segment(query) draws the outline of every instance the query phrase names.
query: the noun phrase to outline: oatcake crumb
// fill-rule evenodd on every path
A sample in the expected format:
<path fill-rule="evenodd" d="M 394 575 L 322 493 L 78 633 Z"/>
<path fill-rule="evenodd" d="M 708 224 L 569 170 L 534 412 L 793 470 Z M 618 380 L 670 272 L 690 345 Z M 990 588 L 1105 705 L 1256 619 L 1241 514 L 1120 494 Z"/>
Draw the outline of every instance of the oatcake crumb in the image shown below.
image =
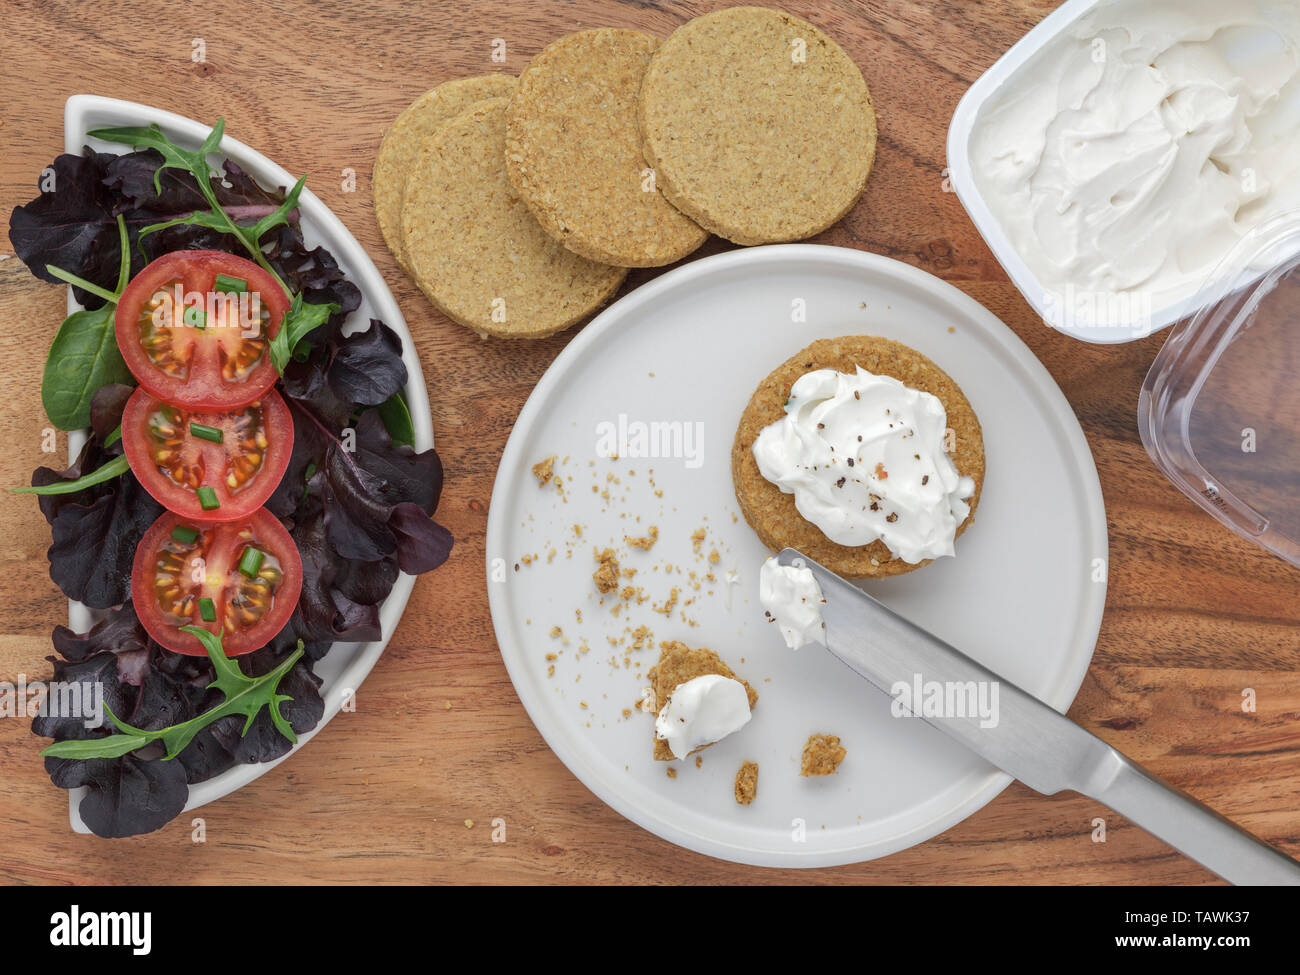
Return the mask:
<path fill-rule="evenodd" d="M 707 533 L 705 527 L 700 527 L 690 536 L 692 543 L 693 550 L 697 556 L 700 552 L 702 543 L 706 539 Z"/>
<path fill-rule="evenodd" d="M 834 774 L 846 755 L 846 749 L 841 746 L 839 737 L 813 734 L 809 738 L 803 749 L 800 775 L 806 777 Z"/>
<path fill-rule="evenodd" d="M 533 474 L 538 480 L 540 487 L 546 484 L 553 478 L 553 467 L 556 460 L 556 455 L 552 455 L 535 464 L 531 469 Z"/>
<path fill-rule="evenodd" d="M 598 591 L 604 595 L 617 589 L 619 577 L 619 567 L 612 549 L 607 548 L 600 551 L 595 551 L 595 557 L 599 564 L 598 568 L 593 574 L 593 580 Z"/>
<path fill-rule="evenodd" d="M 666 771 L 667 778 L 674 779 L 677 777 L 677 772 L 676 768 L 670 767 Z"/>
<path fill-rule="evenodd" d="M 550 637 L 554 638 L 558 637 L 562 635 L 562 628 L 558 625 L 554 625 L 551 629 L 549 633 Z"/>
<path fill-rule="evenodd" d="M 662 605 L 653 607 L 655 611 L 662 614 L 667 617 L 671 615 L 677 604 L 680 594 L 680 590 L 675 586 L 670 589 L 669 595 Z"/>
<path fill-rule="evenodd" d="M 735 780 L 734 791 L 736 802 L 742 805 L 750 805 L 755 798 L 757 789 L 758 767 L 757 762 L 745 761 L 738 771 Z"/>
<path fill-rule="evenodd" d="M 649 551 L 657 541 L 658 537 L 658 530 L 656 526 L 652 526 L 646 536 L 637 538 L 629 537 L 625 537 L 625 540 L 629 546 L 640 549 L 644 551 Z"/>

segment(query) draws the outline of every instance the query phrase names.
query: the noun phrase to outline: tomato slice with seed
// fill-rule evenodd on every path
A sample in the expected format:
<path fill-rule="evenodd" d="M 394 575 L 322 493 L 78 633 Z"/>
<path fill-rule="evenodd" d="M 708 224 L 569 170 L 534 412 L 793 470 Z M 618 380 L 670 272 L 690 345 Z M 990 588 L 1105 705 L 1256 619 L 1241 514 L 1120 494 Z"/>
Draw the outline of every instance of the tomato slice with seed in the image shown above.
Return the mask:
<path fill-rule="evenodd" d="M 126 287 L 115 310 L 115 335 L 126 364 L 142 388 L 161 399 L 183 406 L 218 409 L 240 405 L 259 398 L 278 378 L 268 349 L 290 302 L 275 278 L 254 262 L 218 251 L 183 251 L 169 253 L 148 264 Z"/>
<path fill-rule="evenodd" d="M 265 646 L 289 621 L 301 592 L 302 564 L 295 544 L 281 522 L 263 508 L 238 521 L 217 523 L 198 521 L 167 511 L 147 530 L 134 557 L 131 596 L 138 616 L 150 636 L 167 649 L 188 655 L 205 656 L 206 652 L 196 637 L 178 628 L 190 624 L 221 634 L 227 656 L 244 654 Z M 214 618 L 204 620 L 205 610 Z"/>
<path fill-rule="evenodd" d="M 189 518 L 208 521 L 230 521 L 244 517 L 264 505 L 278 485 L 288 465 L 293 447 L 293 424 L 289 409 L 278 393 L 271 389 L 249 404 L 224 410 L 204 410 L 170 404 L 140 388 L 129 398 L 122 419 L 123 448 L 132 470 L 142 485 L 163 507 Z"/>

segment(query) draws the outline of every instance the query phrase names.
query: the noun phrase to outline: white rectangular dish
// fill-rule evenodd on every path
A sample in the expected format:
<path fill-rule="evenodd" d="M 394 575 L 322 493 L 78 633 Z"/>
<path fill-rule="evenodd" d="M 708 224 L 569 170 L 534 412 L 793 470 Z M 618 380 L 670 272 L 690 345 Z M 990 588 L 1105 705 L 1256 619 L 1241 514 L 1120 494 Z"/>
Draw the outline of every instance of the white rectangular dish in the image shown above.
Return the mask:
<path fill-rule="evenodd" d="M 1047 45 L 1098 4 L 1099 0 L 1067 0 L 1015 44 L 972 84 L 960 101 L 951 121 L 947 141 L 948 172 L 952 187 L 977 229 L 1015 285 L 1038 315 L 1048 322 L 1053 316 L 1053 309 L 1049 307 L 1048 289 L 1030 268 L 992 213 L 973 176 L 970 149 L 974 129 L 987 104 Z M 1056 323 L 1059 330 L 1083 341 L 1106 344 L 1133 340 L 1133 329 L 1100 326 L 1072 319 Z M 1158 330 L 1187 315 L 1191 308 L 1169 307 L 1152 319 L 1149 330 Z"/>
<path fill-rule="evenodd" d="M 946 150 L 951 184 L 979 232 L 1026 300 L 1049 326 L 1086 342 L 1110 344 L 1142 338 L 1197 313 L 1199 290 L 1234 244 L 1253 227 L 1296 205 L 1294 151 L 1300 136 L 1300 100 L 1294 82 L 1300 73 L 1295 50 L 1300 27 L 1294 6 L 1272 0 L 1218 6 L 1208 0 L 1066 0 L 974 82 L 953 113 Z"/>

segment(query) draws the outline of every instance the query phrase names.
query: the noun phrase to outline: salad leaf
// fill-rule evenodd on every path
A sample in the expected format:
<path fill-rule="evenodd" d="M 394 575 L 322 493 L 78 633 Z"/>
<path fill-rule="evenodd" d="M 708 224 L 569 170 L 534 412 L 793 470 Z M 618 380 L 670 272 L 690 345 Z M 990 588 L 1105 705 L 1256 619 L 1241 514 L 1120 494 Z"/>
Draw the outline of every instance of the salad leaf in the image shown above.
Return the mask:
<path fill-rule="evenodd" d="M 136 549 L 144 533 L 162 512 L 162 508 L 139 484 L 129 471 L 118 479 L 115 490 L 104 493 L 88 504 L 66 503 L 57 510 L 52 522 L 52 544 L 48 551 L 51 578 L 68 597 L 82 602 L 93 608 L 109 608 L 125 602 L 130 595 L 130 570 Z"/>
<path fill-rule="evenodd" d="M 442 462 L 434 449 L 418 452 L 409 446 L 395 443 L 377 411 L 368 411 L 361 416 L 356 425 L 355 448 L 351 455 L 359 466 L 378 479 L 378 498 L 389 505 L 411 501 L 430 517 L 435 512 L 441 495 L 444 474 Z"/>
<path fill-rule="evenodd" d="M 367 329 L 347 336 L 339 340 L 325 374 L 332 391 L 340 400 L 365 406 L 379 406 L 400 393 L 409 377 L 401 356 L 402 342 L 394 331 L 377 319 L 372 319 Z"/>
<path fill-rule="evenodd" d="M 57 157 L 42 177 L 42 192 L 37 199 L 11 212 L 9 237 L 15 253 L 38 279 L 54 283 L 60 281 L 46 269 L 48 265 L 75 270 L 79 276 L 105 289 L 111 288 L 119 273 L 120 255 L 115 212 L 117 197 L 103 181 L 115 156 L 85 148 L 81 155 L 64 154 Z M 74 298 L 87 309 L 94 310 L 105 304 L 102 299 L 81 289 L 74 289 Z"/>
<path fill-rule="evenodd" d="M 127 837 L 157 830 L 180 814 L 189 798 L 185 767 L 179 763 L 150 760 L 138 754 L 128 754 L 116 758 L 76 761 L 46 758 L 46 767 L 56 785 L 69 789 L 85 786 L 88 790 L 78 809 L 82 820 L 96 835 L 107 838 Z"/>
<path fill-rule="evenodd" d="M 58 481 L 50 484 L 9 489 L 11 493 L 26 493 L 42 495 L 55 495 L 79 493 L 87 488 L 119 477 L 130 469 L 125 455 L 113 458 L 94 471 L 73 480 Z"/>
<path fill-rule="evenodd" d="M 119 447 L 109 450 L 96 435 L 86 441 L 79 454 L 69 467 L 59 472 L 46 466 L 34 470 L 31 480 L 32 486 L 43 486 L 80 479 L 99 468 L 113 455 L 121 452 Z M 70 504 L 89 505 L 100 497 L 116 490 L 116 482 L 110 480 L 94 485 L 84 485 L 81 490 L 73 494 L 38 494 L 38 501 L 42 514 L 51 526 L 62 508 Z"/>
<path fill-rule="evenodd" d="M 300 225 L 295 222 L 281 227 L 263 243 L 271 263 L 281 270 L 284 279 L 296 293 L 302 293 L 305 302 L 318 305 L 335 304 L 339 310 L 328 319 L 326 333 L 315 337 L 315 342 L 331 342 L 339 337 L 346 318 L 360 306 L 361 294 L 357 286 L 347 279 L 330 252 L 320 246 L 309 248 L 306 244 Z"/>
<path fill-rule="evenodd" d="M 232 730 L 239 735 L 233 740 L 235 759 L 241 763 L 258 763 L 272 761 L 286 754 L 297 741 L 282 734 L 276 720 L 276 714 L 297 734 L 304 733 L 317 725 L 324 716 L 324 702 L 319 693 L 320 679 L 312 671 L 309 660 L 304 657 L 293 664 L 280 681 L 279 691 L 283 698 L 277 713 L 267 709 L 258 712 L 247 729 L 233 723 Z M 248 671 L 250 677 L 261 678 L 282 666 L 281 655 L 273 653 L 269 650 L 249 656 Z M 306 644 L 297 644 L 304 649 Z"/>
<path fill-rule="evenodd" d="M 42 381 L 42 402 L 48 417 L 55 426 L 64 430 L 81 429 L 89 424 L 92 398 L 100 388 L 109 384 L 130 384 L 134 381 L 117 345 L 114 329 L 116 298 L 126 286 L 130 271 L 127 224 L 119 214 L 116 219 L 119 234 L 119 273 L 112 299 L 99 308 L 74 312 L 61 324 L 48 353 Z M 46 267 L 50 273 L 94 294 L 98 287 L 51 266 Z"/>
<path fill-rule="evenodd" d="M 283 317 L 279 330 L 270 343 L 270 354 L 277 371 L 283 375 L 294 353 L 295 348 L 304 336 L 323 325 L 333 314 L 339 311 L 339 306 L 335 304 L 320 305 L 305 303 L 301 292 L 293 296 L 289 309 Z"/>
<path fill-rule="evenodd" d="M 73 662 L 80 662 L 95 654 L 107 652 L 118 655 L 138 651 L 146 651 L 149 641 L 132 604 L 128 602 L 118 608 L 111 610 L 85 634 L 77 634 L 63 624 L 55 628 L 52 639 L 55 648 L 64 659 Z"/>
<path fill-rule="evenodd" d="M 302 655 L 302 645 L 266 674 L 258 677 L 246 676 L 235 661 L 225 655 L 219 636 L 193 625 L 180 628 L 196 636 L 205 647 L 215 672 L 215 677 L 209 686 L 224 695 L 221 703 L 192 719 L 152 730 L 133 726 L 120 719 L 106 702 L 105 711 L 119 733 L 91 739 L 70 739 L 56 742 L 41 752 L 44 757 L 80 759 L 116 758 L 158 742 L 165 750 L 164 761 L 178 756 L 203 728 L 225 717 L 238 714 L 246 718 L 241 735 L 245 735 L 260 711 L 265 707 L 275 728 L 291 743 L 298 742 L 294 730 L 281 711 L 281 704 L 293 698 L 279 693 L 280 682 Z"/>
<path fill-rule="evenodd" d="M 107 167 L 104 181 L 119 201 L 119 210 L 138 212 L 137 226 L 186 215 L 190 212 L 208 210 L 210 206 L 191 170 L 164 167 L 165 158 L 159 150 L 137 147 L 136 151 L 113 156 Z M 269 192 L 231 160 L 225 160 L 219 173 L 210 180 L 212 191 L 222 206 L 237 222 L 245 223 L 277 210 L 283 199 L 283 192 Z"/>
<path fill-rule="evenodd" d="M 225 207 L 213 186 L 212 175 L 207 159 L 217 152 L 224 135 L 224 119 L 219 118 L 198 150 L 188 150 L 172 142 L 157 123 L 144 127 L 112 127 L 93 130 L 88 135 L 108 141 L 157 152 L 162 160 L 154 172 L 154 190 L 157 197 L 163 197 L 162 175 L 167 168 L 188 171 L 209 209 L 175 217 L 140 228 L 138 239 L 160 231 L 180 226 L 196 226 L 229 234 L 235 237 L 251 257 L 276 279 L 288 294 L 292 292 L 263 252 L 261 237 L 270 230 L 288 223 L 290 211 L 295 210 L 305 182 L 305 176 L 299 179 L 278 207 L 254 221 L 250 226 L 240 224 Z"/>
<path fill-rule="evenodd" d="M 64 661 L 54 660 L 53 681 L 70 686 L 79 685 L 82 701 L 92 699 L 88 696 L 98 688 L 105 706 L 124 710 L 129 704 L 128 689 L 121 680 L 117 656 L 110 652 L 98 652 L 80 661 Z M 86 727 L 86 717 L 51 713 L 33 718 L 32 731 L 39 736 L 66 739 L 91 740 L 107 726 L 107 719 L 102 720 L 96 727 Z"/>
<path fill-rule="evenodd" d="M 153 149 L 162 156 L 163 162 L 154 174 L 154 187 L 156 195 L 161 196 L 163 192 L 161 180 L 163 170 L 167 168 L 186 170 L 196 176 L 201 190 L 209 181 L 210 172 L 206 157 L 216 152 L 224 134 L 224 121 L 220 118 L 200 148 L 195 151 L 183 149 L 170 141 L 163 133 L 159 125 L 154 123 L 147 127 L 111 127 L 89 131 L 89 136 L 138 148 Z M 204 198 L 209 199 L 208 194 L 204 192 Z"/>
<path fill-rule="evenodd" d="M 413 421 L 403 394 L 400 389 L 376 408 L 393 443 L 397 445 L 414 446 L 414 428 Z"/>
<path fill-rule="evenodd" d="M 312 498 L 308 516 L 296 519 L 291 535 L 298 548 L 303 565 L 303 588 L 290 626 L 299 638 L 309 641 L 366 641 L 378 639 L 381 634 L 378 605 L 388 594 L 396 577 L 396 561 L 391 559 L 370 563 L 352 562 L 340 558 L 329 543 L 323 512 L 318 501 Z M 368 581 L 366 587 L 355 583 L 357 577 Z"/>
<path fill-rule="evenodd" d="M 134 387 L 122 384 L 109 384 L 101 387 L 92 397 L 90 408 L 89 423 L 93 433 L 101 440 L 106 448 L 111 447 L 121 436 L 121 422 L 126 403 L 134 391 Z"/>

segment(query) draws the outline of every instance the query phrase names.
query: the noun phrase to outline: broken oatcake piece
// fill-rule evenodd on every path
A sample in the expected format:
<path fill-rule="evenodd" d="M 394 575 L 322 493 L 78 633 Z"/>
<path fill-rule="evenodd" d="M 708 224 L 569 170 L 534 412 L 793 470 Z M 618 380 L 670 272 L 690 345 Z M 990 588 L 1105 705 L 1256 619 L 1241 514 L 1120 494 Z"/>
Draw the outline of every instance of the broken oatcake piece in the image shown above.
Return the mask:
<path fill-rule="evenodd" d="M 744 687 L 751 711 L 758 698 L 758 694 L 749 683 L 738 677 L 713 651 L 706 649 L 693 649 L 678 641 L 663 641 L 660 658 L 649 674 L 654 699 L 661 712 L 668 707 L 672 693 L 680 686 L 696 678 L 715 675 L 737 681 Z M 672 761 L 675 757 L 668 741 L 655 733 L 653 759 L 660 761 Z M 690 752 L 691 755 L 709 745 L 704 745 Z"/>
<path fill-rule="evenodd" d="M 599 566 L 593 574 L 593 580 L 598 591 L 604 595 L 618 589 L 620 574 L 619 564 L 612 549 L 607 548 L 603 550 L 596 550 L 594 554 Z"/>
<path fill-rule="evenodd" d="M 736 775 L 734 791 L 736 802 L 742 805 L 748 805 L 752 803 L 756 795 L 758 772 L 758 764 L 749 760 L 742 764 Z"/>
<path fill-rule="evenodd" d="M 803 749 L 800 775 L 805 777 L 830 775 L 834 773 L 847 754 L 838 737 L 814 734 L 809 737 Z"/>

